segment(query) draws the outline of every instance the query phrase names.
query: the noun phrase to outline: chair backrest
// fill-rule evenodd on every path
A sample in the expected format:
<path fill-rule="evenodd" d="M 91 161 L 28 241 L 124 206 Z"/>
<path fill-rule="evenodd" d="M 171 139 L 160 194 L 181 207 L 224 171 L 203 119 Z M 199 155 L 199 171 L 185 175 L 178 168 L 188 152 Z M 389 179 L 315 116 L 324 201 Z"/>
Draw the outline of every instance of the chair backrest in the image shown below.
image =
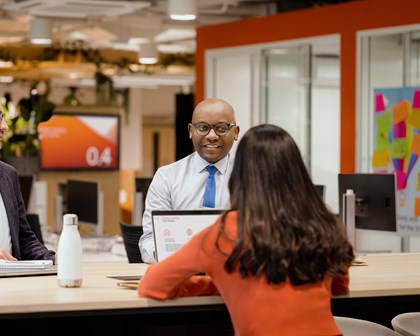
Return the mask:
<path fill-rule="evenodd" d="M 143 226 L 129 224 L 122 221 L 120 221 L 120 229 L 124 244 L 129 264 L 130 263 L 143 263 L 140 252 L 138 243 L 140 238 L 143 233 Z"/>
<path fill-rule="evenodd" d="M 39 241 L 43 244 L 44 244 L 44 242 L 42 234 L 41 227 L 39 219 L 39 215 L 35 213 L 27 213 L 26 216 L 26 218 L 32 230 L 35 234 Z"/>
<path fill-rule="evenodd" d="M 396 316 L 391 320 L 391 324 L 394 330 L 401 335 L 408 336 L 416 336 L 420 335 L 420 312 L 409 312 L 407 313 L 403 313 Z"/>
<path fill-rule="evenodd" d="M 334 318 L 340 330 L 344 336 L 359 336 L 363 335 L 376 336 L 398 336 L 399 334 L 383 325 L 379 324 L 369 321 L 361 319 L 352 318 L 348 317 L 334 316 Z"/>

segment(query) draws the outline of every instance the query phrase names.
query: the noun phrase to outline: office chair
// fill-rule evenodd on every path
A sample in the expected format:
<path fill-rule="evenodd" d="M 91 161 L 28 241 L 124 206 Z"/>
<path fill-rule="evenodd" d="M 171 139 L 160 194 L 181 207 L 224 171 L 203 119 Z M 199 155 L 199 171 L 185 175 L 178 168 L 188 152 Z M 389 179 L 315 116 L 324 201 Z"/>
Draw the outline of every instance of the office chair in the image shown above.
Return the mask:
<path fill-rule="evenodd" d="M 43 244 L 44 244 L 44 242 L 42 234 L 41 227 L 39 219 L 39 215 L 35 213 L 27 213 L 26 216 L 26 218 L 32 230 L 35 234 L 39 241 Z"/>
<path fill-rule="evenodd" d="M 409 312 L 407 313 L 403 313 L 396 316 L 391 320 L 391 324 L 393 328 L 399 335 L 408 336 L 416 336 L 420 335 L 420 312 Z"/>
<path fill-rule="evenodd" d="M 138 245 L 140 237 L 143 233 L 143 227 L 138 225 L 133 225 L 123 222 L 125 221 L 120 221 L 120 229 L 124 244 L 129 264 L 130 263 L 143 263 L 141 256 L 140 250 Z"/>
<path fill-rule="evenodd" d="M 366 320 L 346 317 L 337 316 L 333 316 L 340 330 L 344 336 L 359 336 L 363 335 L 376 336 L 401 336 L 393 330 L 379 324 Z"/>

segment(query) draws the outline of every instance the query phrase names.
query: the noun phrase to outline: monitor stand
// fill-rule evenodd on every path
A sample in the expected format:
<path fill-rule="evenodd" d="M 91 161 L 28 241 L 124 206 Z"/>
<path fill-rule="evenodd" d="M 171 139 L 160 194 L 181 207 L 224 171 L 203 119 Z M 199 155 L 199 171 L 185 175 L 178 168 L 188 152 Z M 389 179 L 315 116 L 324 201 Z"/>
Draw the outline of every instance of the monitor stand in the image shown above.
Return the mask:
<path fill-rule="evenodd" d="M 356 196 L 352 189 L 347 189 L 345 195 L 344 193 L 342 198 L 343 212 L 343 216 L 342 220 L 345 225 L 347 238 L 355 250 L 356 250 L 356 238 L 355 215 L 355 206 Z"/>

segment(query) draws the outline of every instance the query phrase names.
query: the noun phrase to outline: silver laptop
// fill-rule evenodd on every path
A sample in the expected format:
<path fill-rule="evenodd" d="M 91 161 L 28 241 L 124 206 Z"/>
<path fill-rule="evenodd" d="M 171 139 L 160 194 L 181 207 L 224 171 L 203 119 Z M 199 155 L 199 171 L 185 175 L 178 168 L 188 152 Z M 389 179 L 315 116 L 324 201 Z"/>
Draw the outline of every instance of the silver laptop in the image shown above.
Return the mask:
<path fill-rule="evenodd" d="M 213 224 L 223 211 L 224 210 L 219 209 L 203 210 L 164 210 L 152 211 L 152 224 L 154 236 L 155 250 L 155 256 L 157 263 L 169 256 L 187 243 L 190 238 L 198 232 L 210 225 Z"/>

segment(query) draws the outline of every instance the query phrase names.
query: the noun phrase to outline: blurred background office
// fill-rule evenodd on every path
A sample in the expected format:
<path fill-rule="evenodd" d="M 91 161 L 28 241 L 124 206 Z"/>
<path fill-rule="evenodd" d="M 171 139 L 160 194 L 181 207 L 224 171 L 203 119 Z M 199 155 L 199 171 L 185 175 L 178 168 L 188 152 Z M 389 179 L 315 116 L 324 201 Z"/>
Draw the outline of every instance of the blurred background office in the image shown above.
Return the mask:
<path fill-rule="evenodd" d="M 134 205 L 135 177 L 151 177 L 157 168 L 188 154 L 193 148 L 183 141 L 194 103 L 206 97 L 215 96 L 225 99 L 233 105 L 243 132 L 253 125 L 268 122 L 280 125 L 289 131 L 298 142 L 315 183 L 326 186 L 326 202 L 337 214 L 339 208 L 338 173 L 373 172 L 372 159 L 375 147 L 375 137 L 373 123 L 374 89 L 393 87 L 414 87 L 418 85 L 418 36 L 420 29 L 419 2 L 412 0 L 382 2 L 378 0 L 352 1 L 248 1 L 226 0 L 170 1 L 28 1 L 1 1 L 0 34 L 0 97 L 9 94 L 11 113 L 23 98 L 31 99 L 36 93 L 54 105 L 54 112 L 119 115 L 121 119 L 119 164 L 117 169 L 99 172 L 92 170 L 41 170 L 37 172 L 36 197 L 31 209 L 40 214 L 42 224 L 52 228 L 55 220 L 54 203 L 59 192 L 58 185 L 68 178 L 98 181 L 104 198 L 104 233 L 119 234 L 119 219 L 131 222 Z M 402 242 L 401 235 L 395 232 L 359 232 L 359 241 L 375 250 L 393 251 L 414 250 L 419 246 L 415 240 Z M 196 16 L 193 20 L 174 20 L 169 15 L 176 10 Z M 383 246 L 374 246 L 372 241 L 379 237 Z M 157 64 L 152 60 L 157 51 Z"/>

